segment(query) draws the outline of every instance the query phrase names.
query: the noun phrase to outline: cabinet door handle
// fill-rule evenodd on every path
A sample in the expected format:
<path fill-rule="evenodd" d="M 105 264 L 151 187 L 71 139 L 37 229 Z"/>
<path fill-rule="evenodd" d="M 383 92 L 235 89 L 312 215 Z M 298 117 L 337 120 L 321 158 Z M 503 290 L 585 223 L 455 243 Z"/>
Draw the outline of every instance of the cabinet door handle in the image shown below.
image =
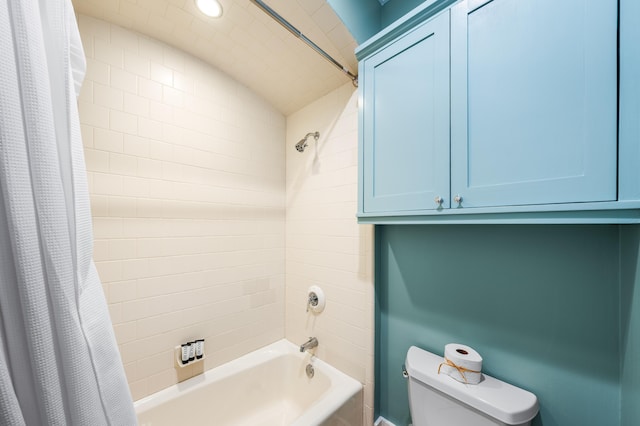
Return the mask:
<path fill-rule="evenodd" d="M 437 205 L 441 205 L 443 202 L 443 201 L 442 197 L 438 196 L 436 196 L 434 200 L 435 201 Z"/>
<path fill-rule="evenodd" d="M 463 199 L 462 196 L 458 195 L 457 194 L 454 198 L 454 201 L 459 204 L 461 203 Z"/>

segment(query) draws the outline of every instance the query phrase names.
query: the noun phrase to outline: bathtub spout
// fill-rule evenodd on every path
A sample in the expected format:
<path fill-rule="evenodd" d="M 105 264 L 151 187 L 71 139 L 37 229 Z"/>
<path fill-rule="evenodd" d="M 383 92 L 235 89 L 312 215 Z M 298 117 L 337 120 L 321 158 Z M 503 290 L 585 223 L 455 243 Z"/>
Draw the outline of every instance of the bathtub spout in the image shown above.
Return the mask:
<path fill-rule="evenodd" d="M 308 341 L 304 343 L 300 346 L 300 352 L 314 348 L 318 346 L 318 340 L 314 337 L 310 337 Z"/>

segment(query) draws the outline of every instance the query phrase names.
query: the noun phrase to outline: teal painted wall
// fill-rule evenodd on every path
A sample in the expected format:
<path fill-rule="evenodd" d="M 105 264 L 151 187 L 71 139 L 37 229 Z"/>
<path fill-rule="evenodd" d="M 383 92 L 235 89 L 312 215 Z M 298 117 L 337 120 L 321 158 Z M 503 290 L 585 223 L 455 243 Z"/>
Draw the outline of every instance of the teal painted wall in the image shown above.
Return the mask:
<path fill-rule="evenodd" d="M 410 11 L 424 2 L 426 0 L 391 0 L 382 7 L 381 16 L 381 29 L 385 28 Z"/>
<path fill-rule="evenodd" d="M 329 4 L 343 22 L 356 41 L 360 44 L 377 33 L 381 30 L 381 7 L 378 0 L 328 0 Z"/>
<path fill-rule="evenodd" d="M 441 355 L 446 343 L 457 342 L 473 346 L 484 358 L 483 372 L 533 392 L 539 397 L 540 411 L 533 425 L 555 426 L 616 425 L 620 423 L 620 235 L 618 225 L 569 226 L 565 225 L 463 225 L 413 226 L 376 226 L 376 328 L 376 411 L 399 426 L 409 424 L 409 412 L 405 379 L 401 375 L 401 367 L 410 344 Z M 627 362 L 634 378 L 638 377 L 638 331 L 630 326 L 628 331 L 635 334 L 626 340 Z M 640 304 L 636 302 L 623 310 L 636 318 Z M 626 243 L 637 246 L 640 232 L 636 232 Z M 637 420 L 637 403 L 627 411 Z M 638 381 L 627 384 L 628 389 L 638 390 Z M 630 251 L 628 264 L 638 260 Z"/>
<path fill-rule="evenodd" d="M 640 424 L 640 225 L 621 226 L 621 321 L 620 325 L 621 329 L 621 422 L 622 426 L 636 426 Z"/>
<path fill-rule="evenodd" d="M 416 7 L 425 2 L 425 0 L 389 0 L 383 7 L 378 0 L 328 0 L 329 4 L 343 22 L 356 41 L 361 44 L 371 37 L 378 33 Z"/>
<path fill-rule="evenodd" d="M 379 32 L 410 11 L 424 2 L 424 0 L 392 0 L 381 6 L 378 0 L 328 0 L 329 4 L 343 22 L 356 41 L 361 44 Z"/>

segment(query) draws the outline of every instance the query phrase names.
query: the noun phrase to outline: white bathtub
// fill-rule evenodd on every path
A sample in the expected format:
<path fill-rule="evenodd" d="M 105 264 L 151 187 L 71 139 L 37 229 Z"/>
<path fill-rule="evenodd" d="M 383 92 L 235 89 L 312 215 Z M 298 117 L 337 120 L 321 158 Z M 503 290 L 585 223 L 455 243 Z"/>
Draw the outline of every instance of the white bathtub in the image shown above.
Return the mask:
<path fill-rule="evenodd" d="M 362 384 L 318 359 L 313 360 L 315 375 L 310 380 L 304 371 L 310 359 L 309 355 L 300 353 L 297 346 L 286 340 L 281 340 L 277 342 L 140 400 L 135 405 L 140 426 L 211 425 L 221 426 L 232 425 L 263 426 L 292 425 L 300 426 L 323 425 L 362 426 Z"/>

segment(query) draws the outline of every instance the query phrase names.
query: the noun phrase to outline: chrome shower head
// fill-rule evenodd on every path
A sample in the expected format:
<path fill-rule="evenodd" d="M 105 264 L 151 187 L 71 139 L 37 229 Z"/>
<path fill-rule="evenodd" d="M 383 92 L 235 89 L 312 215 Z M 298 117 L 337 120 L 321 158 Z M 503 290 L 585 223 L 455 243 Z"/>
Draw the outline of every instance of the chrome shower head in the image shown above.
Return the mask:
<path fill-rule="evenodd" d="M 309 133 L 295 145 L 296 150 L 299 152 L 304 152 L 305 148 L 308 146 L 307 141 L 307 140 L 309 136 L 313 136 L 315 141 L 317 141 L 318 140 L 320 135 L 318 131 L 310 133 Z"/>
<path fill-rule="evenodd" d="M 303 152 L 306 146 L 307 146 L 306 139 L 305 137 L 304 139 L 300 140 L 295 146 L 296 150 L 299 152 Z"/>

